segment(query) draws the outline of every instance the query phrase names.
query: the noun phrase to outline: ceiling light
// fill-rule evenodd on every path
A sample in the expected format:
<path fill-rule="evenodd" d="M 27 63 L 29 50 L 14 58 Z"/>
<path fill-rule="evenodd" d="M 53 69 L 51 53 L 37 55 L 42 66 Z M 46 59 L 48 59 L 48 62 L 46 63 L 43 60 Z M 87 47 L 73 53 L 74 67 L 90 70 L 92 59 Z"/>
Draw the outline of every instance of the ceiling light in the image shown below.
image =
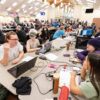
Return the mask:
<path fill-rule="evenodd" d="M 7 10 L 7 11 L 11 11 L 11 7 L 10 6 Z"/>
<path fill-rule="evenodd" d="M 16 12 L 19 12 L 20 10 L 21 9 L 17 9 Z"/>
<path fill-rule="evenodd" d="M 31 10 L 33 7 L 28 8 Z"/>
<path fill-rule="evenodd" d="M 25 8 L 26 6 L 24 3 L 21 7 L 21 8 Z"/>
<path fill-rule="evenodd" d="M 45 6 L 45 10 L 46 9 L 50 6 Z"/>
<path fill-rule="evenodd" d="M 92 3 L 96 3 L 96 0 L 85 0 Z"/>
<path fill-rule="evenodd" d="M 14 7 L 19 3 L 15 2 L 11 5 Z"/>
<path fill-rule="evenodd" d="M 25 13 L 28 11 L 24 10 L 24 14 Z"/>
<path fill-rule="evenodd" d="M 83 4 L 81 0 L 76 0 L 79 4 Z"/>
<path fill-rule="evenodd" d="M 35 8 L 35 10 L 38 10 L 38 8 Z"/>
<path fill-rule="evenodd" d="M 0 0 L 0 4 L 4 4 L 6 1 L 7 0 Z"/>
<path fill-rule="evenodd" d="M 37 2 L 34 4 L 35 6 L 39 5 L 39 2 Z"/>
<path fill-rule="evenodd" d="M 35 0 L 28 0 L 28 3 L 30 3 Z"/>

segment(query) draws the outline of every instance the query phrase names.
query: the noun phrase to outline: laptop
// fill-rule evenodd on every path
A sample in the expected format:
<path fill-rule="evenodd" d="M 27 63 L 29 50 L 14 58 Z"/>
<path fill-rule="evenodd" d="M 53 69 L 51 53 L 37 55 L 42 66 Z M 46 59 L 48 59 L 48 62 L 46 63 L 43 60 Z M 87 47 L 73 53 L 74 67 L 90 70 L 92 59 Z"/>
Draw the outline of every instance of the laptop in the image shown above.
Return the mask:
<path fill-rule="evenodd" d="M 9 69 L 8 68 L 8 72 L 16 78 L 18 77 L 30 69 L 34 67 L 35 63 L 36 63 L 37 57 L 33 58 L 32 59 L 28 61 L 24 61 L 21 63 Z"/>
<path fill-rule="evenodd" d="M 50 51 L 52 46 L 50 42 L 47 43 L 43 45 L 45 46 L 43 47 L 38 51 L 37 50 L 36 54 L 42 53 L 43 54 L 45 54 L 45 53 Z"/>

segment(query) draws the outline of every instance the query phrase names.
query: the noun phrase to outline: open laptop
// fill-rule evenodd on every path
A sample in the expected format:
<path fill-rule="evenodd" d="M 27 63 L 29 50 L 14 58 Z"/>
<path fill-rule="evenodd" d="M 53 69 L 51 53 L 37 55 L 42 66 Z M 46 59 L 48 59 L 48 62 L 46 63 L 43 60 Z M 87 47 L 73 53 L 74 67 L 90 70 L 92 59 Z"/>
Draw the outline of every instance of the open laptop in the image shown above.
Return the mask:
<path fill-rule="evenodd" d="M 48 53 L 51 49 L 51 45 L 52 46 L 50 42 L 46 43 L 44 45 L 44 47 L 43 47 L 38 51 L 35 53 L 38 54 L 40 53 L 45 54 L 47 51 Z"/>
<path fill-rule="evenodd" d="M 8 70 L 9 73 L 13 75 L 13 76 L 17 78 L 18 77 L 22 74 L 29 70 L 29 69 L 33 68 L 36 62 L 37 58 L 37 57 L 33 58 L 32 59 L 28 61 L 24 61 L 21 63 L 9 69 Z"/>

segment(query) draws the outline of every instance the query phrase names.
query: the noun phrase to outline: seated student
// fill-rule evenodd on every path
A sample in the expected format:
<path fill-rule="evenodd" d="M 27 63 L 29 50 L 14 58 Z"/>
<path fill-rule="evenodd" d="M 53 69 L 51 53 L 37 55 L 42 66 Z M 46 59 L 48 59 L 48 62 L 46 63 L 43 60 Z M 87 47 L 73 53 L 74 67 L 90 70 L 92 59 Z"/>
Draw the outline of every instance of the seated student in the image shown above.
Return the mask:
<path fill-rule="evenodd" d="M 45 43 L 48 38 L 49 40 L 49 35 L 50 37 L 49 33 L 48 28 L 45 24 L 42 28 L 40 36 L 42 43 Z"/>
<path fill-rule="evenodd" d="M 6 65 L 10 62 L 8 61 L 12 61 L 13 64 L 16 64 L 17 63 L 23 58 L 24 54 L 22 45 L 18 42 L 18 37 L 16 33 L 12 31 L 11 31 L 7 33 L 6 38 L 6 43 L 4 43 L 4 44 L 0 46 L 0 63 L 4 65 Z"/>
<path fill-rule="evenodd" d="M 27 52 L 31 52 L 39 50 L 40 48 L 37 47 L 40 45 L 38 38 L 37 40 L 36 38 L 37 32 L 33 29 L 32 28 L 29 32 L 29 36 L 30 38 L 27 42 L 26 46 Z"/>
<path fill-rule="evenodd" d="M 24 30 L 22 30 L 22 28 L 19 24 L 16 28 L 16 34 L 18 35 L 19 41 L 20 41 L 22 45 L 26 45 L 27 37 L 27 36 Z"/>
<path fill-rule="evenodd" d="M 5 41 L 5 36 L 1 30 L 0 31 L 0 44 L 3 44 Z"/>
<path fill-rule="evenodd" d="M 73 30 L 71 25 L 67 27 L 69 28 L 66 29 L 67 32 L 72 32 Z"/>
<path fill-rule="evenodd" d="M 78 86 L 75 81 L 76 76 L 75 72 L 73 72 L 71 73 L 70 88 L 71 93 L 81 96 L 85 97 L 86 99 L 84 100 L 100 100 L 100 51 L 99 53 L 97 52 L 92 52 L 94 53 L 89 53 L 87 59 L 86 59 L 88 67 L 90 70 L 88 77 L 82 82 L 81 82 Z"/>
<path fill-rule="evenodd" d="M 95 36 L 96 37 L 100 37 L 100 27 L 99 27 Z"/>
<path fill-rule="evenodd" d="M 64 30 L 64 26 L 60 26 L 60 29 L 59 29 L 54 33 L 53 38 L 54 39 L 58 38 L 64 35 L 65 34 Z"/>
<path fill-rule="evenodd" d="M 100 50 L 100 37 L 96 38 L 94 38 L 89 40 L 87 44 L 87 49 L 81 52 L 77 52 L 77 57 L 83 62 L 85 58 L 88 54 L 90 52 L 92 52 Z"/>

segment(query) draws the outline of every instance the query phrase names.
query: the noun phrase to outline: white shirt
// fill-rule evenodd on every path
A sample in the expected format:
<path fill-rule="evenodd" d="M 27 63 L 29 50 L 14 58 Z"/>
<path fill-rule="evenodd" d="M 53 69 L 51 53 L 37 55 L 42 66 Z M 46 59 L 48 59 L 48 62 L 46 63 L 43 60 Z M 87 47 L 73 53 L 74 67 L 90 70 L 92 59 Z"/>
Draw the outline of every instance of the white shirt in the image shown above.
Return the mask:
<path fill-rule="evenodd" d="M 12 48 L 10 48 L 9 53 L 9 61 L 13 60 L 19 56 L 19 53 L 23 51 L 23 46 L 18 42 L 16 46 Z M 4 52 L 4 45 L 1 45 L 0 48 L 0 60 L 4 59 L 3 58 Z"/>
<path fill-rule="evenodd" d="M 27 46 L 28 44 L 31 49 L 36 48 L 40 45 L 38 38 L 37 40 L 36 38 L 33 42 L 32 39 L 29 39 L 27 42 Z"/>

